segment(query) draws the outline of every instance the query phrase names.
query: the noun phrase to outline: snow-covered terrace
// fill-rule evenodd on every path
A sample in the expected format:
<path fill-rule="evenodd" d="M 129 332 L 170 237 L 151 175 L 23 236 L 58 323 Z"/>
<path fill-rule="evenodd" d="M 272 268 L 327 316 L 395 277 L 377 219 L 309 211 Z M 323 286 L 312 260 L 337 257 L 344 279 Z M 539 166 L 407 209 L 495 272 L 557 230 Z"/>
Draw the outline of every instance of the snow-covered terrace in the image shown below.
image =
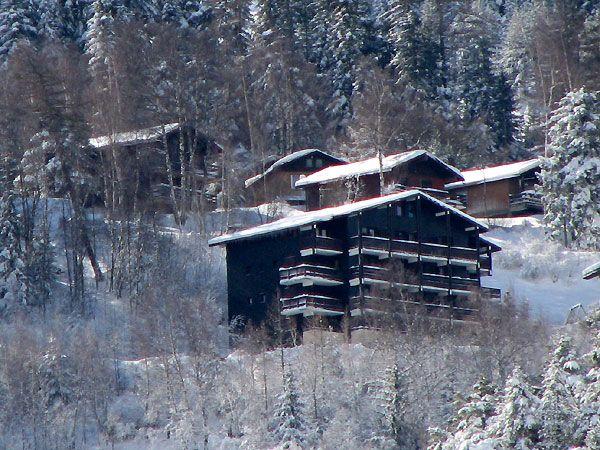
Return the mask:
<path fill-rule="evenodd" d="M 132 131 L 116 133 L 112 135 L 100 136 L 90 139 L 89 142 L 90 146 L 97 148 L 103 148 L 113 144 L 124 145 L 135 145 L 143 142 L 156 141 L 164 135 L 176 130 L 180 126 L 179 123 L 172 123 L 163 125 Z"/>
<path fill-rule="evenodd" d="M 296 160 L 314 153 L 332 158 L 337 159 L 341 162 L 347 162 L 340 158 L 336 157 L 321 150 L 312 148 L 314 149 L 308 149 L 300 150 L 285 156 L 279 159 L 274 163 L 263 173 L 254 176 L 250 178 L 245 181 L 245 187 L 248 187 L 266 176 L 278 168 Z"/>
<path fill-rule="evenodd" d="M 326 222 L 338 217 L 345 216 L 357 212 L 377 207 L 400 200 L 413 198 L 419 195 L 427 200 L 438 205 L 442 208 L 450 211 L 454 214 L 479 227 L 484 231 L 489 230 L 485 224 L 457 209 L 419 190 L 409 190 L 392 194 L 334 207 L 311 211 L 281 219 L 277 221 L 229 234 L 227 234 L 214 238 L 209 241 L 210 246 L 222 244 L 233 241 L 256 238 L 260 236 L 322 222 Z"/>
<path fill-rule="evenodd" d="M 424 155 L 441 164 L 456 175 L 459 179 L 463 179 L 461 172 L 456 168 L 446 163 L 432 154 L 424 150 L 414 150 L 397 154 L 387 156 L 382 159 L 381 165 L 378 157 L 337 166 L 331 166 L 299 180 L 294 184 L 297 188 L 315 184 L 323 184 L 339 180 L 368 175 L 375 174 L 381 172 L 388 172 L 399 166 L 409 162 Z"/>
<path fill-rule="evenodd" d="M 450 183 L 446 185 L 446 189 L 454 189 L 479 184 L 498 181 L 511 178 L 517 177 L 531 170 L 539 167 L 541 162 L 539 158 L 529 160 L 478 169 L 471 169 L 462 171 L 464 181 Z"/>

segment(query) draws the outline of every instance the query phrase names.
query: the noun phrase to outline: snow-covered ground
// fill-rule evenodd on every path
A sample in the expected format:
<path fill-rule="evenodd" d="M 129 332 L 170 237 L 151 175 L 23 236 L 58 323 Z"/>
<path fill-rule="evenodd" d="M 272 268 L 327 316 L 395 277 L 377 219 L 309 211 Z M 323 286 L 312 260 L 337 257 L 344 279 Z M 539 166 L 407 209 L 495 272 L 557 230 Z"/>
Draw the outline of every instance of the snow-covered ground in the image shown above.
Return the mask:
<path fill-rule="evenodd" d="M 492 230 L 485 235 L 502 247 L 502 251 L 494 255 L 493 260 L 494 268 L 492 277 L 483 277 L 482 282 L 485 286 L 501 288 L 503 292 L 510 292 L 517 300 L 526 301 L 530 304 L 533 313 L 543 316 L 552 324 L 563 324 L 569 314 L 570 309 L 580 303 L 586 311 L 592 305 L 600 302 L 600 280 L 583 280 L 581 270 L 600 259 L 600 252 L 578 251 L 567 250 L 558 243 L 547 241 L 544 236 L 544 229 L 540 216 L 533 217 L 508 219 L 493 219 L 489 221 Z"/>

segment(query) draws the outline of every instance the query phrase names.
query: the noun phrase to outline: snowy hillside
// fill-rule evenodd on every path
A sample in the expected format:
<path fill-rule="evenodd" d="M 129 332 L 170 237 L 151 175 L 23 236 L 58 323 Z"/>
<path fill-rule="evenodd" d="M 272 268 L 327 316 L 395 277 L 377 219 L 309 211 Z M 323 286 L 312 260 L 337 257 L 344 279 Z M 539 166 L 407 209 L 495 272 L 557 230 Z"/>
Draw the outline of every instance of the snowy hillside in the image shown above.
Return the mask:
<path fill-rule="evenodd" d="M 492 277 L 482 279 L 482 283 L 486 286 L 501 288 L 503 292 L 510 292 L 516 299 L 529 302 L 533 312 L 545 318 L 552 324 L 564 324 L 571 308 L 580 303 L 586 310 L 600 300 L 600 280 L 583 280 L 581 270 L 600 259 L 600 252 L 568 251 L 558 243 L 550 242 L 544 237 L 544 228 L 540 217 L 512 219 L 493 219 L 490 223 L 492 230 L 485 235 L 493 239 L 504 250 L 494 255 L 494 268 Z"/>

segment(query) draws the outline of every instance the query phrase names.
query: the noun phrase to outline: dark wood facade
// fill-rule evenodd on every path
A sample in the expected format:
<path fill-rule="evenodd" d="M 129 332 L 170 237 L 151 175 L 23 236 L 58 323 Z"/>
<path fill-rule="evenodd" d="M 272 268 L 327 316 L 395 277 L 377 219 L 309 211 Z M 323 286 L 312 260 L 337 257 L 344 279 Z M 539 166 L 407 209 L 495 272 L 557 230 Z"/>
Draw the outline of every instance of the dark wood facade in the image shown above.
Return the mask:
<path fill-rule="evenodd" d="M 244 233 L 211 241 L 211 245 L 225 244 L 227 249 L 227 272 L 229 319 L 241 316 L 256 322 L 263 320 L 270 306 L 278 302 L 281 315 L 292 317 L 301 329 L 308 318 L 317 317 L 333 330 L 342 331 L 343 322 L 359 326 L 376 311 L 402 311 L 407 305 L 429 315 L 452 320 L 469 320 L 475 318 L 482 298 L 499 298 L 499 290 L 481 287 L 481 276 L 492 273 L 492 252 L 500 249 L 479 237 L 486 227 L 424 193 L 414 190 L 341 207 L 306 213 L 307 222 L 298 226 L 294 225 L 263 234 Z M 319 218 L 313 224 L 310 220 L 313 216 Z"/>
<path fill-rule="evenodd" d="M 214 205 L 216 199 L 207 192 L 208 185 L 218 181 L 220 175 L 217 162 L 221 149 L 217 144 L 205 135 L 188 126 L 182 126 L 178 124 L 170 124 L 141 130 L 119 133 L 111 138 L 105 136 L 91 139 L 90 144 L 99 155 L 98 161 L 104 165 L 112 162 L 123 169 L 114 175 L 118 182 L 120 191 L 127 193 L 120 208 L 127 210 L 131 209 L 135 200 L 138 210 L 148 212 L 171 212 L 173 208 L 173 196 L 178 202 L 181 198 L 182 177 L 186 176 L 187 197 L 198 196 L 208 205 Z M 114 199 L 106 199 L 106 191 L 100 194 L 104 203 Z"/>
<path fill-rule="evenodd" d="M 306 192 L 307 210 L 313 210 L 376 197 L 391 192 L 415 188 L 423 190 L 436 197 L 442 199 L 447 198 L 448 193 L 445 189 L 446 184 L 463 179 L 457 171 L 426 152 L 424 152 L 418 156 L 401 163 L 383 172 L 384 193 L 381 188 L 381 176 L 379 172 L 373 173 L 359 173 L 350 177 L 341 176 L 336 179 L 320 182 L 311 183 L 303 186 Z M 369 160 L 364 163 L 368 164 L 373 160 Z"/>
<path fill-rule="evenodd" d="M 503 217 L 523 216 L 542 213 L 543 209 L 540 196 L 536 191 L 536 187 L 540 182 L 539 178 L 540 168 L 538 166 L 520 173 L 495 180 L 482 180 L 477 182 L 464 184 L 458 183 L 453 183 L 447 186 L 452 195 L 461 201 L 466 206 L 466 212 L 475 217 L 490 217 L 494 218 Z M 467 179 L 469 171 L 465 171 Z"/>
<path fill-rule="evenodd" d="M 308 149 L 296 152 L 279 159 L 272 163 L 263 173 L 246 180 L 246 195 L 248 204 L 255 205 L 277 201 L 283 201 L 295 206 L 303 206 L 306 202 L 305 192 L 295 187 L 296 181 L 305 176 L 330 166 L 344 164 L 344 160 L 317 149 Z"/>

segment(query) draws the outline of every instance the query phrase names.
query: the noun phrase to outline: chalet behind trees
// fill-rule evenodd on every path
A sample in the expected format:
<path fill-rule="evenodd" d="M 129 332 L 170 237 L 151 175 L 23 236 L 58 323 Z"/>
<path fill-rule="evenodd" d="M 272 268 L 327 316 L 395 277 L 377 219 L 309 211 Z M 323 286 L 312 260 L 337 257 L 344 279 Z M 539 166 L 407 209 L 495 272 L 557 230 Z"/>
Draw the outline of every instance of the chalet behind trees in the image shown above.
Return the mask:
<path fill-rule="evenodd" d="M 198 132 L 193 127 L 174 123 L 154 127 L 92 138 L 89 145 L 98 151 L 104 164 L 111 161 L 115 168 L 117 183 L 114 189 L 104 193 L 104 202 L 125 210 L 130 209 L 135 199 L 138 208 L 142 211 L 173 211 L 174 202 L 191 202 L 194 196 L 210 202 L 215 200 L 207 192 L 209 184 L 217 179 L 218 171 L 212 161 L 221 150 L 219 146 L 206 136 Z"/>
<path fill-rule="evenodd" d="M 378 196 L 391 192 L 413 188 L 417 188 L 439 198 L 446 197 L 445 185 L 449 183 L 463 180 L 461 172 L 425 150 L 415 150 L 383 157 L 381 163 L 377 157 L 324 169 L 311 175 L 298 180 L 295 187 L 306 190 L 307 210 L 313 210 Z M 381 189 L 381 179 L 383 175 L 384 190 Z"/>
<path fill-rule="evenodd" d="M 481 276 L 490 274 L 492 269 L 492 253 L 500 249 L 480 235 L 488 229 L 484 224 L 425 193 L 415 190 L 410 190 L 339 206 L 306 212 L 268 224 L 211 239 L 209 245 L 226 245 L 229 319 L 241 316 L 255 322 L 263 321 L 270 307 L 276 306 L 280 313 L 291 318 L 299 330 L 307 329 L 314 323 L 348 333 L 381 311 L 404 311 L 408 308 L 444 319 L 465 320 L 474 318 L 483 298 L 500 297 L 499 290 L 482 287 Z"/>
<path fill-rule="evenodd" d="M 347 161 L 317 149 L 305 149 L 293 153 L 277 160 L 262 173 L 246 180 L 245 184 L 250 203 L 257 204 L 278 200 L 282 200 L 292 205 L 305 205 L 305 192 L 295 186 L 296 182 L 303 177 L 327 167 L 343 164 Z"/>
<path fill-rule="evenodd" d="M 540 161 L 537 157 L 536 159 L 478 169 L 463 170 L 464 181 L 450 183 L 445 186 L 452 194 L 457 196 L 466 207 L 466 211 L 470 214 L 477 217 L 504 217 L 528 215 L 543 212 L 540 195 L 535 192 L 535 186 L 539 183 Z"/>

